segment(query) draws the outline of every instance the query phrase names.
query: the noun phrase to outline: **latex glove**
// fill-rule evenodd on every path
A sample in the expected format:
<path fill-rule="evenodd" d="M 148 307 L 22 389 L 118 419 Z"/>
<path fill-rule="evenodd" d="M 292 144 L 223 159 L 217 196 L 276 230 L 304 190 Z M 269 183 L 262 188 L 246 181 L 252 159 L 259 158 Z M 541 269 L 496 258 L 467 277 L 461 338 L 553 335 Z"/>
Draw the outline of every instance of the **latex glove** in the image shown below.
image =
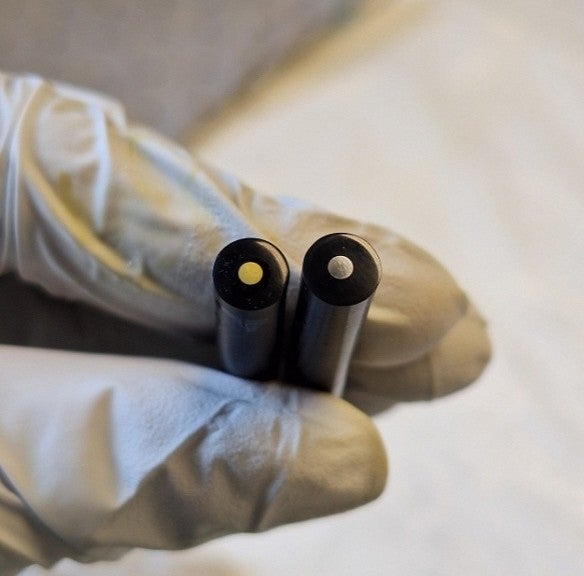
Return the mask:
<path fill-rule="evenodd" d="M 210 270 L 217 252 L 234 238 L 260 235 L 283 249 L 291 266 L 293 287 L 297 282 L 303 253 L 316 238 L 331 231 L 351 231 L 366 237 L 381 254 L 385 271 L 353 362 L 346 398 L 371 414 L 399 399 L 431 398 L 466 385 L 480 374 L 490 355 L 484 325 L 450 275 L 429 255 L 387 230 L 324 213 L 295 200 L 260 196 L 231 177 L 200 164 L 182 149 L 144 129 L 127 125 L 121 107 L 96 95 L 54 85 L 37 78 L 0 78 L 0 337 L 0 460 L 0 574 L 10 574 L 31 563 L 50 565 L 65 556 L 86 562 L 116 557 L 134 546 L 171 549 L 188 547 L 232 532 L 264 530 L 285 523 L 342 511 L 374 499 L 383 489 L 387 472 L 385 452 L 371 419 L 344 400 L 298 388 L 242 380 L 214 370 L 214 309 Z"/>

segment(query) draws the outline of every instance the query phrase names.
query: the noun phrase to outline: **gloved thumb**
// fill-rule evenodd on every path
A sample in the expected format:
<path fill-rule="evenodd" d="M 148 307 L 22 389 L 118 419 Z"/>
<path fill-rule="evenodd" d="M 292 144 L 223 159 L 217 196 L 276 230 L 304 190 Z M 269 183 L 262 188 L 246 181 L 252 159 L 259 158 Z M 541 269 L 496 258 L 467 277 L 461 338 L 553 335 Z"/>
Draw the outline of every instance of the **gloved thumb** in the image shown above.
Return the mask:
<path fill-rule="evenodd" d="M 133 547 L 164 549 L 186 548 L 229 533 L 265 530 L 279 525 L 342 511 L 372 500 L 383 490 L 388 467 L 380 438 L 369 418 L 341 399 L 304 390 L 249 382 L 209 369 L 173 361 L 5 347 L 0 347 L 3 395 L 0 411 L 0 464 L 4 486 L 22 504 L 19 518 L 0 501 L 0 556 L 21 554 L 23 565 L 34 562 L 49 565 L 65 555 L 85 562 L 114 557 Z"/>

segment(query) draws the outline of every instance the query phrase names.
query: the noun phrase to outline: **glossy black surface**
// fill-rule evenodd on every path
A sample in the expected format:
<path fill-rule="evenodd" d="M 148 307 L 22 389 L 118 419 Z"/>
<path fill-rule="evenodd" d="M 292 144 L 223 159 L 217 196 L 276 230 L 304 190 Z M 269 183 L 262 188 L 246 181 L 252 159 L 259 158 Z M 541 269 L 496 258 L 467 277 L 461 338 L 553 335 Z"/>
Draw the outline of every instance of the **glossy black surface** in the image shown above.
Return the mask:
<path fill-rule="evenodd" d="M 264 240 L 255 238 L 245 238 L 234 241 L 221 250 L 215 261 L 213 269 L 213 279 L 216 292 L 219 297 L 230 305 L 243 310 L 257 310 L 268 307 L 279 301 L 286 287 L 288 279 L 288 266 L 284 256 L 274 245 Z M 247 262 L 254 262 L 260 265 L 263 271 L 263 277 L 259 283 L 252 285 L 246 285 L 239 280 L 238 273 L 240 266 Z"/>
<path fill-rule="evenodd" d="M 377 253 L 364 239 L 350 234 L 339 233 L 322 237 L 309 249 L 304 259 L 300 291 L 290 339 L 286 365 L 286 379 L 298 384 L 333 393 L 340 396 L 343 392 L 352 355 L 372 298 L 381 278 L 381 264 Z M 336 279 L 329 273 L 328 266 L 330 259 L 340 255 L 348 257 L 353 265 L 353 272 L 346 279 Z"/>
<path fill-rule="evenodd" d="M 356 235 L 345 233 L 334 233 L 322 237 L 311 246 L 305 256 L 303 263 L 303 280 L 306 284 L 309 291 L 324 302 L 337 306 L 348 306 L 360 303 L 370 297 L 375 291 L 381 279 L 381 262 L 376 252 L 367 241 Z M 350 277 L 341 280 L 333 277 L 328 270 L 328 262 L 335 256 L 345 256 L 354 264 L 354 270 Z"/>
<path fill-rule="evenodd" d="M 217 256 L 213 269 L 213 279 L 216 297 L 217 341 L 220 359 L 224 369 L 237 376 L 261 380 L 273 378 L 277 375 L 282 343 L 285 300 L 288 277 L 288 268 L 285 258 L 277 248 L 267 241 L 255 238 L 247 238 L 235 241 L 224 248 Z M 238 278 L 239 267 L 246 262 L 254 262 L 261 266 L 263 272 L 261 280 L 252 285 L 246 284 Z"/>

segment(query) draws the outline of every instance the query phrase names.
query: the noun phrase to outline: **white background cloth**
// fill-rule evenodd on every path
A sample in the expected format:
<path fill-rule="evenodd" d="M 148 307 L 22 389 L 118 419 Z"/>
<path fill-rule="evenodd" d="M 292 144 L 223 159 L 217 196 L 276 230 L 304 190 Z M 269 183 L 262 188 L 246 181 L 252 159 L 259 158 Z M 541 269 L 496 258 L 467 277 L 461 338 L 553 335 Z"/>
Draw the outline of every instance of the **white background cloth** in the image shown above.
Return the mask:
<path fill-rule="evenodd" d="M 389 488 L 380 500 L 351 513 L 283 528 L 261 535 L 231 537 L 182 553 L 133 552 L 116 565 L 79 566 L 65 560 L 50 572 L 56 575 L 138 574 L 145 575 L 355 576 L 492 574 L 535 575 L 579 575 L 584 573 L 584 151 L 584 5 L 581 1 L 507 0 L 406 0 L 374 3 L 358 20 L 324 43 L 241 104 L 193 148 L 210 161 L 231 170 L 262 191 L 310 198 L 333 210 L 390 226 L 428 249 L 449 267 L 490 321 L 495 360 L 478 384 L 452 397 L 429 404 L 403 405 L 376 419 L 389 449 L 392 470 Z M 27 576 L 45 573 L 32 567 Z"/>

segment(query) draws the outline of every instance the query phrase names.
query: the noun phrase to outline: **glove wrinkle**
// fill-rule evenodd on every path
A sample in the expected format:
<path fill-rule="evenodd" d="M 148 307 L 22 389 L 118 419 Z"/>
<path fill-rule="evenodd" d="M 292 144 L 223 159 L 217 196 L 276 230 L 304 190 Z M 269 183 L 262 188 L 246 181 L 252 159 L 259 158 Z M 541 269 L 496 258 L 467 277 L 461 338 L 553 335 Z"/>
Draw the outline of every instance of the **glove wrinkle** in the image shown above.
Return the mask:
<path fill-rule="evenodd" d="M 76 555 L 77 551 L 61 539 L 56 533 L 46 526 L 22 499 L 6 477 L 4 471 L 0 468 L 0 574 L 5 575 L 18 573 L 22 567 L 35 563 L 46 567 L 50 567 L 62 558 Z"/>
<path fill-rule="evenodd" d="M 43 81 L 33 76 L 20 79 L 14 79 L 0 74 L 0 246 L 0 273 L 10 269 L 13 264 L 16 232 L 12 228 L 18 224 L 13 216 L 16 210 L 16 197 L 19 181 L 20 163 L 18 137 L 22 132 L 26 117 L 42 89 Z"/>
<path fill-rule="evenodd" d="M 294 460 L 297 456 L 300 444 L 301 430 L 296 430 L 293 435 L 290 429 L 283 433 L 281 420 L 274 420 L 271 431 L 270 439 L 274 448 L 275 459 L 278 464 L 273 466 L 272 473 L 266 478 L 265 485 L 258 492 L 259 496 L 256 501 L 250 517 L 250 521 L 247 531 L 253 533 L 267 529 L 265 520 L 272 505 L 278 494 L 282 490 Z"/>
<path fill-rule="evenodd" d="M 255 408 L 246 400 L 221 399 L 214 390 L 209 392 L 220 401 L 181 445 L 173 447 L 171 453 L 142 478 L 125 500 L 116 507 L 84 542 L 83 548 L 107 547 L 113 543 L 150 548 L 181 549 L 227 534 L 249 530 L 249 523 L 245 519 L 253 516 L 257 501 L 253 494 L 263 494 L 263 485 L 269 485 L 270 479 L 262 480 L 267 470 L 276 469 L 277 465 L 270 464 L 272 447 L 267 441 L 264 445 L 270 449 L 264 451 L 261 446 L 246 445 L 231 451 L 228 438 L 246 425 L 247 413 Z M 203 388 L 200 392 L 207 395 Z"/>

